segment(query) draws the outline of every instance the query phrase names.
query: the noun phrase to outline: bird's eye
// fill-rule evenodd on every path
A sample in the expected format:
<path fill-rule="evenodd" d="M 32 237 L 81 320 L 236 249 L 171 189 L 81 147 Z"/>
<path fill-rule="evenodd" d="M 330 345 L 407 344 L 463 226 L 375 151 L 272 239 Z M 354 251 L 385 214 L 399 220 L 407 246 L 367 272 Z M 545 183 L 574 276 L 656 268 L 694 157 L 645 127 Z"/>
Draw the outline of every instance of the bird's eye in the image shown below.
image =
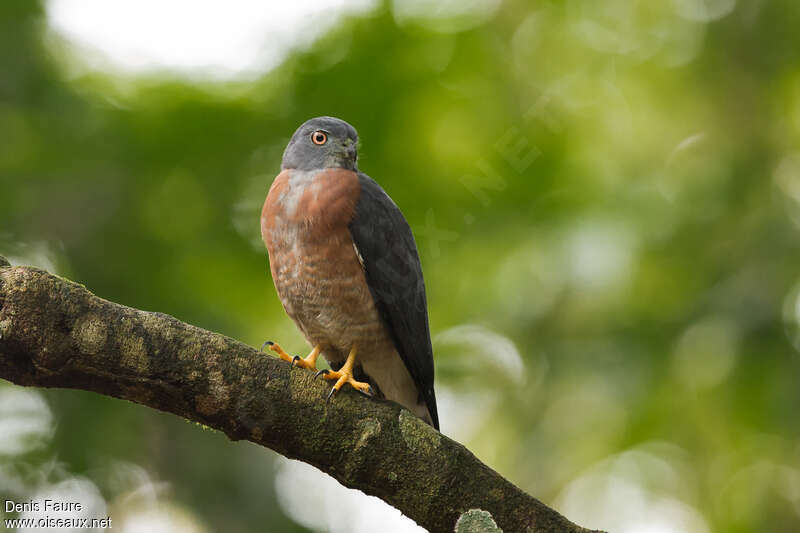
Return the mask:
<path fill-rule="evenodd" d="M 313 143 L 317 145 L 322 145 L 326 143 L 328 138 L 326 132 L 319 130 L 312 132 L 311 138 Z"/>

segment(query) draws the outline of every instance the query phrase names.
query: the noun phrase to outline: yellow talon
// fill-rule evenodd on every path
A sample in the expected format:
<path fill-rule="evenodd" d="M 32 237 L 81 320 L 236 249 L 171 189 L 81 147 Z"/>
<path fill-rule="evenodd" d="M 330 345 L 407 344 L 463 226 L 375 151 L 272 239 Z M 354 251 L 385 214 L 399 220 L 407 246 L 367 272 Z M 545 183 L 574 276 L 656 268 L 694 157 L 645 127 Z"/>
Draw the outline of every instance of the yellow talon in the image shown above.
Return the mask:
<path fill-rule="evenodd" d="M 277 354 L 282 359 L 290 362 L 294 365 L 302 368 L 306 368 L 312 370 L 316 370 L 316 361 L 321 351 L 321 345 L 316 345 L 306 358 L 301 358 L 298 356 L 292 356 L 285 352 L 279 344 L 275 343 L 269 344 L 269 349 Z"/>
<path fill-rule="evenodd" d="M 317 373 L 317 377 L 321 375 L 325 380 L 337 380 L 328 396 L 328 401 L 346 383 L 350 384 L 353 388 L 369 396 L 374 394 L 369 384 L 364 382 L 360 382 L 355 380 L 352 373 L 355 361 L 357 350 L 357 346 L 353 346 L 345 362 L 338 371 L 327 370 L 323 370 Z"/>
<path fill-rule="evenodd" d="M 319 355 L 321 351 L 321 345 L 316 345 L 306 358 L 301 358 L 296 356 L 292 359 L 292 363 L 296 366 L 314 371 L 316 370 L 316 362 Z"/>
<path fill-rule="evenodd" d="M 277 354 L 283 360 L 291 362 L 292 360 L 292 356 L 285 352 L 279 344 L 268 341 L 269 349 Z"/>

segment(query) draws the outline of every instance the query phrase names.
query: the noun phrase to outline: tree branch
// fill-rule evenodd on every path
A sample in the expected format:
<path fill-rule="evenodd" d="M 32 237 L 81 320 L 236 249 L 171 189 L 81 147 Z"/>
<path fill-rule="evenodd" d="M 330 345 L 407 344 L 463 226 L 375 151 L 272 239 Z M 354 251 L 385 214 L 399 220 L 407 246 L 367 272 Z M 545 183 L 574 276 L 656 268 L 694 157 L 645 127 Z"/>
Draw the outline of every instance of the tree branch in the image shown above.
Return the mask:
<path fill-rule="evenodd" d="M 324 402 L 329 386 L 313 379 L 313 374 L 261 353 L 233 339 L 183 323 L 168 315 L 133 309 L 98 298 L 82 286 L 32 267 L 12 267 L 0 256 L 0 377 L 20 385 L 81 389 L 131 401 L 197 421 L 224 432 L 232 440 L 246 439 L 317 467 L 346 485 L 383 499 L 432 532 L 493 531 L 492 521 L 507 532 L 586 532 L 494 472 L 461 445 L 442 435 L 394 403 L 367 399 L 351 391 L 343 391 L 329 405 Z"/>

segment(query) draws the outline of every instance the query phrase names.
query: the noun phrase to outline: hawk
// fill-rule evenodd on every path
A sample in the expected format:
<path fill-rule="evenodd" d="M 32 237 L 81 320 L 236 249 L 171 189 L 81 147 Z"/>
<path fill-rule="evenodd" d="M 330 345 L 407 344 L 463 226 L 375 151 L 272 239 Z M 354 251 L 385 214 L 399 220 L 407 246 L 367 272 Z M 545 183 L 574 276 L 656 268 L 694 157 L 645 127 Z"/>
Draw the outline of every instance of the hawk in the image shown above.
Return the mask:
<path fill-rule="evenodd" d="M 290 356 L 275 342 L 269 348 L 296 366 L 314 370 L 321 354 L 333 370 L 322 370 L 316 374 L 334 382 L 328 400 L 346 383 L 362 393 L 395 401 L 438 429 L 439 425 L 434 388 L 434 369 L 425 288 L 419 256 L 411 229 L 400 210 L 379 184 L 357 168 L 357 132 L 349 123 L 333 117 L 319 117 L 308 120 L 295 131 L 282 157 L 281 171 L 271 185 L 261 216 L 261 232 L 268 251 L 271 276 L 283 307 L 313 348 L 307 357 Z"/>

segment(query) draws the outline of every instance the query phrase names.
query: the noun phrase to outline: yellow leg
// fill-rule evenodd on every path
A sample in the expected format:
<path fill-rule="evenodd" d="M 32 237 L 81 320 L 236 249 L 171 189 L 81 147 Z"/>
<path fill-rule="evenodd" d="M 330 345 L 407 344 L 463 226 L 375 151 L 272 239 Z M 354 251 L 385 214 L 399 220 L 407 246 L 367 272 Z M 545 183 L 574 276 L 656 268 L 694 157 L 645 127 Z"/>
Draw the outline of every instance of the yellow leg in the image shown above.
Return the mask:
<path fill-rule="evenodd" d="M 321 345 L 316 345 L 312 350 L 307 357 L 301 358 L 298 356 L 294 356 L 292 359 L 292 363 L 296 366 L 316 371 L 316 362 L 319 355 L 321 351 Z"/>
<path fill-rule="evenodd" d="M 352 373 L 355 361 L 358 346 L 354 345 L 351 350 L 345 362 L 339 370 L 335 371 L 324 369 L 318 372 L 316 376 L 322 375 L 325 380 L 337 380 L 328 396 L 328 402 L 336 393 L 345 383 L 349 383 L 353 388 L 369 396 L 374 394 L 369 384 L 363 382 L 359 382 L 355 380 Z"/>
<path fill-rule="evenodd" d="M 282 359 L 290 362 L 294 365 L 302 368 L 306 368 L 312 370 L 316 370 L 316 361 L 321 351 L 321 345 L 316 345 L 306 358 L 301 358 L 298 356 L 292 356 L 285 352 L 279 344 L 269 341 L 264 345 L 268 345 L 270 350 L 274 352 Z"/>

